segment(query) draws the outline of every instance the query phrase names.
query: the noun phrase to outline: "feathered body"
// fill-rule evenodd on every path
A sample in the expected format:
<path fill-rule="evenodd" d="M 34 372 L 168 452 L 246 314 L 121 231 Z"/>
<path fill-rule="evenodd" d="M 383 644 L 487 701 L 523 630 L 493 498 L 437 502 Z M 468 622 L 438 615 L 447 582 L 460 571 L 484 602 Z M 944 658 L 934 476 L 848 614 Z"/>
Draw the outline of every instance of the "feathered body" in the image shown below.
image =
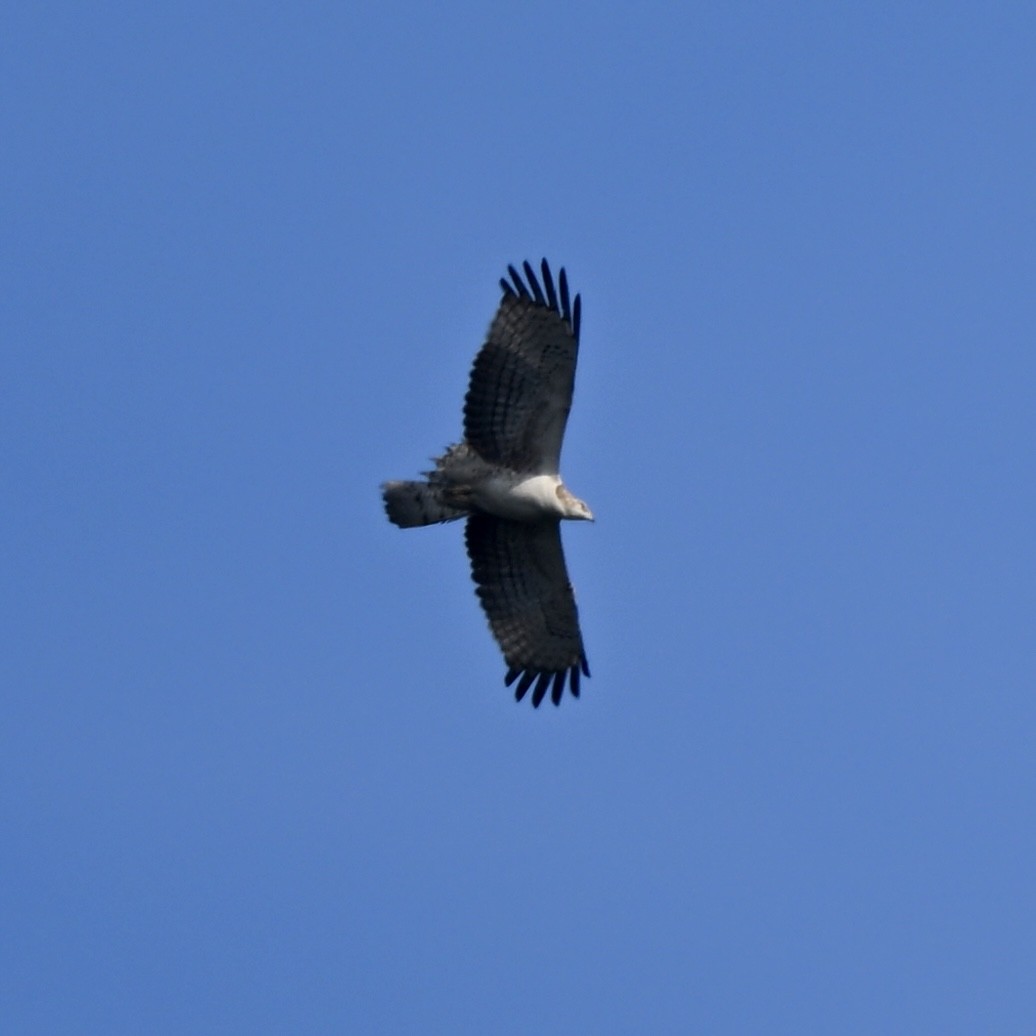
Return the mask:
<path fill-rule="evenodd" d="M 560 271 L 557 292 L 548 264 L 542 260 L 542 288 L 529 262 L 524 264 L 525 281 L 515 267 L 509 267 L 510 281 L 501 280 L 503 296 L 484 345 L 474 362 L 464 409 L 464 442 L 450 447 L 423 481 L 390 481 L 382 487 L 387 516 L 399 527 L 413 527 L 467 518 L 466 543 L 477 592 L 508 666 L 507 686 L 517 681 L 516 698 L 520 700 L 531 686 L 533 706 L 538 706 L 549 689 L 553 703 L 559 704 L 566 684 L 578 696 L 580 674 L 590 675 L 562 550 L 559 525 L 561 519 L 593 520 L 588 506 L 569 492 L 559 476 L 560 451 L 573 393 L 580 324 L 580 296 L 570 302 L 565 270 Z"/>

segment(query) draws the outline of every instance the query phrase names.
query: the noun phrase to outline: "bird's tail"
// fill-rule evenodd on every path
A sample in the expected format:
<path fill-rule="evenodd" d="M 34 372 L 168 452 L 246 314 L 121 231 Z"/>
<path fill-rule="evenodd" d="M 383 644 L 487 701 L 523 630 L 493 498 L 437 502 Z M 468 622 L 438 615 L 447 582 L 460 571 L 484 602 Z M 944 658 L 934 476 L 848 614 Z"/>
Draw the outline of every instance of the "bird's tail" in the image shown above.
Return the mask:
<path fill-rule="evenodd" d="M 468 515 L 467 509 L 450 504 L 446 498 L 448 491 L 444 485 L 420 481 L 394 481 L 383 484 L 382 491 L 386 512 L 391 522 L 402 528 L 416 527 L 459 519 Z"/>

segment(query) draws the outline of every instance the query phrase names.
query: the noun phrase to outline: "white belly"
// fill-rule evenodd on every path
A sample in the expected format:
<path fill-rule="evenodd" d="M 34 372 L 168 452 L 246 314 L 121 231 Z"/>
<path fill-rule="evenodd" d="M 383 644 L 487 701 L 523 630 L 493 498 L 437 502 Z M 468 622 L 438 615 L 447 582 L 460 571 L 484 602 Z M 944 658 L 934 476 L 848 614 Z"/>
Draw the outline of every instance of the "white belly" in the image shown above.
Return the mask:
<path fill-rule="evenodd" d="M 556 490 L 561 481 L 556 475 L 536 475 L 517 482 L 498 476 L 488 479 L 474 490 L 474 500 L 479 509 L 501 518 L 518 521 L 533 521 L 547 517 L 560 517 L 561 509 Z"/>

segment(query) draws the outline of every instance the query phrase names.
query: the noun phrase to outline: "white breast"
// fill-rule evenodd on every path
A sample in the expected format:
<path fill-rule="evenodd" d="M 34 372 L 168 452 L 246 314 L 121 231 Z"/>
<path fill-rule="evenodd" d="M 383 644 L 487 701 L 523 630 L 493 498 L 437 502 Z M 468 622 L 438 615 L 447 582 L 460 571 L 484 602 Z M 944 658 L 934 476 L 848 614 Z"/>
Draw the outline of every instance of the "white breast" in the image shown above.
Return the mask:
<path fill-rule="evenodd" d="M 557 475 L 539 475 L 526 478 L 519 481 L 499 475 L 493 475 L 474 490 L 475 503 L 482 510 L 502 518 L 518 521 L 533 521 L 548 516 L 560 516 L 561 510 L 556 490 L 561 481 Z"/>

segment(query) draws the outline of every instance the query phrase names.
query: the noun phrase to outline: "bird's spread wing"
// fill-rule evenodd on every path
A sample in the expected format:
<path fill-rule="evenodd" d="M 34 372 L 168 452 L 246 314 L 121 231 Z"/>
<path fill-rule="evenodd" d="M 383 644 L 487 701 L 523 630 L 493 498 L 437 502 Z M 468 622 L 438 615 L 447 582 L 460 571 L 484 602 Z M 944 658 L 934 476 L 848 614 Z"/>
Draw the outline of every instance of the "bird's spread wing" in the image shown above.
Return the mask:
<path fill-rule="evenodd" d="M 506 679 L 507 686 L 518 680 L 515 696 L 519 701 L 532 686 L 532 704 L 538 707 L 549 687 L 553 703 L 560 703 L 567 679 L 573 695 L 579 695 L 580 674 L 590 675 L 579 626 L 577 610 L 564 559 L 558 521 L 526 523 L 508 521 L 477 513 L 467 519 L 466 542 L 478 595 L 509 668 Z"/>
<path fill-rule="evenodd" d="M 557 474 L 565 427 L 572 400 L 579 337 L 580 295 L 570 302 L 565 270 L 560 271 L 557 292 L 548 263 L 542 260 L 542 288 L 530 263 L 524 263 L 525 281 L 513 266 L 509 267 L 511 282 L 501 280 L 503 296 L 484 345 L 474 363 L 464 409 L 464 430 L 466 439 L 486 461 L 531 474 Z"/>

